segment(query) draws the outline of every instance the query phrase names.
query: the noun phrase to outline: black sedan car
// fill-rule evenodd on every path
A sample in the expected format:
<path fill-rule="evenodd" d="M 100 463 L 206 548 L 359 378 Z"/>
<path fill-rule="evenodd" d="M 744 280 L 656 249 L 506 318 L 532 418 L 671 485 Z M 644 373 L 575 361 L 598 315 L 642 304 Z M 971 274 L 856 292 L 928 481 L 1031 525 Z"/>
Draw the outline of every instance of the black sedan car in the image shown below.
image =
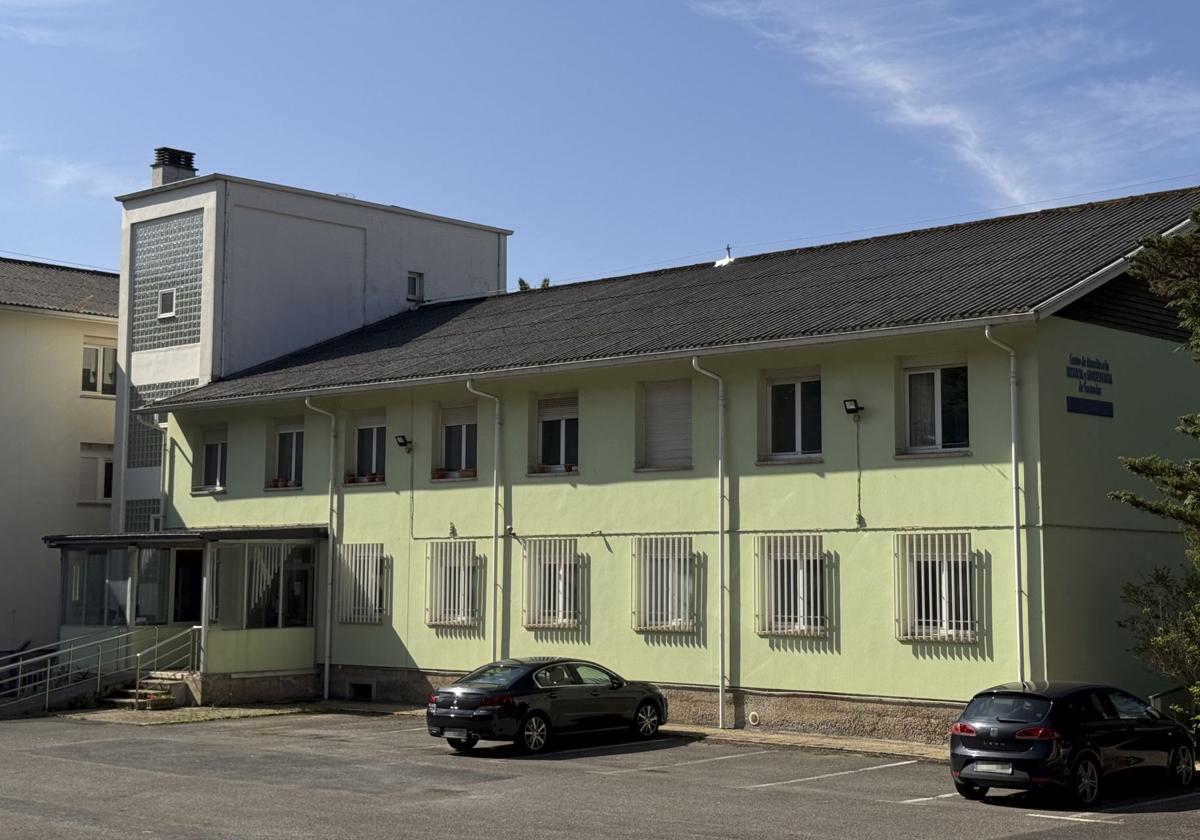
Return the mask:
<path fill-rule="evenodd" d="M 608 669 L 591 662 L 566 658 L 503 659 L 482 667 L 429 695 L 426 714 L 429 735 L 444 738 L 455 751 L 468 752 L 481 740 L 512 741 L 528 753 L 542 752 L 556 735 L 629 728 L 640 738 L 652 737 L 667 719 L 667 700 L 652 684 L 626 681 Z"/>
<path fill-rule="evenodd" d="M 1111 686 L 1063 682 L 1029 682 L 996 686 L 975 695 L 950 731 L 951 772 L 959 794 L 970 799 L 981 799 L 990 788 L 1053 789 L 1067 792 L 1081 805 L 1091 805 L 1100 798 L 1105 782 L 1117 774 L 1155 770 L 1179 786 L 1192 785 L 1195 768 L 1195 745 L 1185 728 L 1131 694 Z"/>

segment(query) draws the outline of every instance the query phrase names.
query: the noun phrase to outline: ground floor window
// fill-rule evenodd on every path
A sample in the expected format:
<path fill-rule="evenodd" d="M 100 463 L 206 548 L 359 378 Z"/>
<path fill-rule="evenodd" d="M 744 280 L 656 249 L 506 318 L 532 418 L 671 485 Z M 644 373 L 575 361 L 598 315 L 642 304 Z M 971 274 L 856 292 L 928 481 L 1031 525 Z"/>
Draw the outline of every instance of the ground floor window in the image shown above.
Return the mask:
<path fill-rule="evenodd" d="M 339 623 L 366 624 L 380 624 L 390 612 L 390 560 L 385 556 L 382 543 L 372 544 L 343 544 L 339 545 L 338 594 L 338 619 Z"/>
<path fill-rule="evenodd" d="M 691 537 L 638 537 L 633 541 L 634 617 L 634 629 L 640 631 L 671 632 L 689 632 L 695 629 L 697 622 L 696 614 L 698 579 Z"/>
<path fill-rule="evenodd" d="M 578 627 L 580 623 L 580 560 L 575 539 L 541 538 L 525 540 L 525 576 L 524 625 L 528 629 Z"/>
<path fill-rule="evenodd" d="M 171 552 L 167 550 L 138 550 L 138 572 L 136 594 L 136 624 L 166 624 L 169 619 L 169 610 L 171 571 Z"/>
<path fill-rule="evenodd" d="M 896 535 L 896 599 L 897 633 L 900 639 L 971 642 L 975 640 L 977 633 L 976 601 L 977 571 L 968 533 L 911 533 Z"/>
<path fill-rule="evenodd" d="M 476 554 L 474 540 L 447 540 L 429 543 L 427 558 L 427 591 L 426 624 L 430 626 L 467 626 L 476 624 L 481 616 L 482 592 L 482 558 Z"/>
<path fill-rule="evenodd" d="M 252 628 L 313 627 L 315 587 L 315 553 L 312 544 L 273 543 L 224 546 L 215 548 L 211 587 L 213 596 L 209 617 L 211 622 L 227 629 Z"/>
<path fill-rule="evenodd" d="M 64 553 L 62 578 L 63 584 L 63 623 L 69 625 L 96 626 L 120 626 L 126 624 L 130 582 L 128 553 L 124 550 L 89 549 L 85 550 L 69 550 Z"/>
<path fill-rule="evenodd" d="M 757 541 L 756 631 L 760 635 L 813 635 L 823 633 L 827 627 L 827 588 L 821 536 L 808 534 L 776 534 L 760 536 Z"/>

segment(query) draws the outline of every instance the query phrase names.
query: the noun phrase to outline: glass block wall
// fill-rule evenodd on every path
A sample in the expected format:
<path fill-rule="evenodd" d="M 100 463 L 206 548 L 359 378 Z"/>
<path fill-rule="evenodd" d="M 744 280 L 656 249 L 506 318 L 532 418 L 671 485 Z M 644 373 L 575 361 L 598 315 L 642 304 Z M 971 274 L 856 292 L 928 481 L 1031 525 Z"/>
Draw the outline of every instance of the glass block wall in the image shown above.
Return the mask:
<path fill-rule="evenodd" d="M 155 498 L 151 499 L 133 499 L 125 501 L 125 532 L 144 532 L 150 530 L 151 518 L 160 512 L 160 499 Z"/>
<path fill-rule="evenodd" d="M 132 410 L 140 407 L 148 402 L 165 398 L 198 386 L 198 379 L 191 379 L 141 385 L 130 387 L 130 408 L 126 464 L 129 468 L 152 467 L 161 466 L 163 445 L 161 433 L 144 425 L 135 419 Z"/>
<path fill-rule="evenodd" d="M 133 352 L 199 343 L 200 338 L 203 247 L 203 211 L 188 213 L 135 224 L 131 236 L 131 304 L 130 339 Z M 159 319 L 159 291 L 174 290 L 174 316 Z"/>

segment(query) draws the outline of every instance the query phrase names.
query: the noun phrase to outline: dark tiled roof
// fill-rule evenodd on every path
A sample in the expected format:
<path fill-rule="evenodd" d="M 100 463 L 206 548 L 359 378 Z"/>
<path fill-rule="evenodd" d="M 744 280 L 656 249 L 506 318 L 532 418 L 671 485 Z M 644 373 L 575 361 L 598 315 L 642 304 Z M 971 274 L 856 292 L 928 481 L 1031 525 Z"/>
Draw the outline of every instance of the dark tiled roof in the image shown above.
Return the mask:
<path fill-rule="evenodd" d="M 549 364 L 687 350 L 1026 313 L 1131 250 L 1142 237 L 1174 227 L 1200 202 L 1200 187 L 1196 187 L 827 245 L 744 257 L 721 269 L 707 263 L 457 303 L 432 305 L 404 313 L 163 401 L 169 405 L 406 381 Z"/>
<path fill-rule="evenodd" d="M 43 263 L 0 258 L 0 304 L 79 314 L 116 318 L 118 314 L 119 276 L 113 273 L 72 268 Z"/>

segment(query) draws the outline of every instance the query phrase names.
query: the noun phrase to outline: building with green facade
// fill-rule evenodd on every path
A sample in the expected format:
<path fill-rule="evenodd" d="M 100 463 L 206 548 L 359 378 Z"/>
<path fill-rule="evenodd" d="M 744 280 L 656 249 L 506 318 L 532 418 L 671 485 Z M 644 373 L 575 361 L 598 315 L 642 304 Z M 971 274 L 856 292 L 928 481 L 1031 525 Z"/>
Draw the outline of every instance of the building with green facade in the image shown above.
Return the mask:
<path fill-rule="evenodd" d="M 513 655 L 576 655 L 670 688 L 677 714 L 708 722 L 793 721 L 820 705 L 960 701 L 984 686 L 1017 679 L 1102 679 L 1147 692 L 1165 687 L 1132 656 L 1119 628 L 1121 583 L 1182 556 L 1182 538 L 1171 526 L 1107 500 L 1107 490 L 1139 486 L 1116 462 L 1124 454 L 1186 455 L 1175 418 L 1194 407 L 1200 381 L 1172 312 L 1127 275 L 1125 259 L 1146 234 L 1183 231 L 1200 187 L 550 288 L 428 302 L 143 406 L 134 413 L 165 428 L 161 521 L 148 530 L 48 538 L 64 550 L 64 638 L 93 630 L 97 614 L 138 630 L 197 625 L 194 691 L 199 702 L 315 696 L 418 700 L 433 686 L 487 660 Z M 86 598 L 115 598 L 114 610 L 88 610 Z"/>

